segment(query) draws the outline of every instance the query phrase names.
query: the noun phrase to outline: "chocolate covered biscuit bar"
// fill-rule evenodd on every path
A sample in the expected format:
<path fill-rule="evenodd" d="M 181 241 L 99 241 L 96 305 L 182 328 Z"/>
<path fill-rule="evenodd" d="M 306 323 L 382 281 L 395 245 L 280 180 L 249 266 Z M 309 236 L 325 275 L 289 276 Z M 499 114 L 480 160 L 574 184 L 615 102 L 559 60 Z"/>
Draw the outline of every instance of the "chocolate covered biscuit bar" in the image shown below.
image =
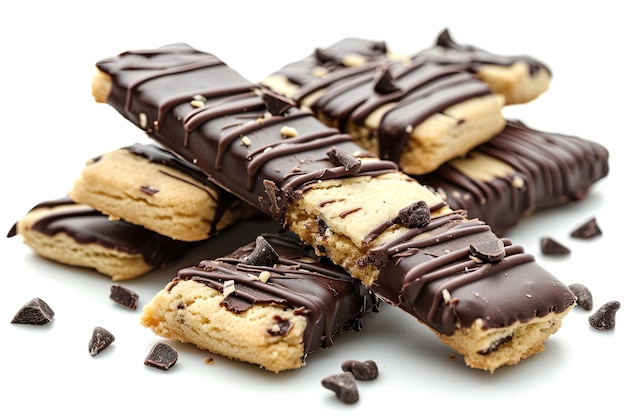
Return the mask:
<path fill-rule="evenodd" d="M 211 260 L 203 260 L 198 265 L 181 269 L 175 278 L 145 306 L 140 321 L 157 335 L 195 345 L 200 348 L 240 361 L 255 364 L 269 371 L 280 372 L 303 367 L 309 355 L 318 349 L 333 347 L 335 337 L 346 331 L 353 330 L 360 331 L 363 325 L 363 316 L 370 311 L 378 311 L 379 302 L 374 294 L 344 271 L 326 259 L 318 257 L 311 248 L 304 245 L 297 236 L 288 231 L 261 235 L 253 242 L 226 256 Z"/>
<path fill-rule="evenodd" d="M 211 183 L 207 175 L 193 165 L 153 143 L 149 144 L 135 144 L 111 151 L 88 160 L 69 193 L 71 198 L 78 203 L 86 204 L 106 214 L 113 219 L 122 219 L 176 240 L 191 241 L 198 241 L 207 239 L 242 218 L 248 218 L 259 212 L 237 198 Z"/>
<path fill-rule="evenodd" d="M 89 206 L 76 203 L 66 196 L 59 199 L 41 202 L 32 208 L 23 219 L 15 223 L 6 237 L 20 235 L 28 246 L 38 255 L 62 264 L 93 269 L 100 273 L 111 277 L 115 281 L 135 278 L 152 270 L 163 268 L 194 247 L 193 243 L 174 240 L 151 231 L 145 228 L 121 220 L 115 221 L 109 220 L 107 216 Z"/>
<path fill-rule="evenodd" d="M 537 130 L 518 120 L 509 120 L 504 130 L 486 143 L 469 152 L 466 156 L 449 161 L 432 173 L 415 177 L 419 182 L 440 194 L 452 208 L 466 210 L 469 216 L 482 219 L 498 234 L 502 234 L 514 226 L 522 219 L 540 210 L 563 205 L 584 199 L 593 185 L 609 174 L 608 151 L 602 144 L 574 136 Z"/>
<path fill-rule="evenodd" d="M 309 112 L 296 108 L 290 101 L 263 89 L 244 78 L 213 55 L 195 50 L 187 45 L 178 44 L 150 50 L 130 51 L 99 61 L 93 87 L 95 100 L 108 103 L 156 141 L 211 175 L 215 183 L 272 217 L 320 254 L 326 256 L 375 292 L 378 297 L 412 315 L 425 324 L 445 343 L 460 352 L 469 366 L 492 372 L 502 365 L 516 363 L 544 349 L 543 342 L 560 327 L 562 319 L 574 305 L 576 299 L 570 289 L 536 263 L 533 257 L 511 241 L 498 238 L 488 225 L 448 206 L 443 199 L 401 171 L 394 162 L 379 159 L 356 144 L 350 136 L 322 123 Z"/>

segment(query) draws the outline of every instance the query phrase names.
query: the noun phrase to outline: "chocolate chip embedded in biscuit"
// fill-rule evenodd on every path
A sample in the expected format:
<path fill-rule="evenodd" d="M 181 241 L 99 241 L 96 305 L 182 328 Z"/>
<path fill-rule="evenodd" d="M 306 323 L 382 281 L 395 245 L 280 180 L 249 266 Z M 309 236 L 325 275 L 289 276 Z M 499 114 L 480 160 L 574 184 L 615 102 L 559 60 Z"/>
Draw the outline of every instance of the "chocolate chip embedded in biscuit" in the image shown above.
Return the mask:
<path fill-rule="evenodd" d="M 541 244 L 541 250 L 543 254 L 550 255 L 563 255 L 571 253 L 570 249 L 554 239 L 550 237 L 542 237 L 540 242 Z"/>
<path fill-rule="evenodd" d="M 374 80 L 374 92 L 381 94 L 387 94 L 399 91 L 400 89 L 394 82 L 393 76 L 386 65 L 382 65 L 377 69 Z"/>
<path fill-rule="evenodd" d="M 504 243 L 499 239 L 494 239 L 484 242 L 476 242 L 470 244 L 470 252 L 472 256 L 484 262 L 493 263 L 497 262 L 505 258 L 505 252 Z"/>
<path fill-rule="evenodd" d="M 19 324 L 44 325 L 48 323 L 52 320 L 55 313 L 46 302 L 39 298 L 33 298 L 18 311 L 10 323 Z"/>
<path fill-rule="evenodd" d="M 426 202 L 422 200 L 420 200 L 400 210 L 398 216 L 400 224 L 408 228 L 426 227 L 430 222 L 430 210 Z"/>
<path fill-rule="evenodd" d="M 178 353 L 173 347 L 168 344 L 161 342 L 157 342 L 153 347 L 147 356 L 144 361 L 144 365 L 152 367 L 163 370 L 167 370 L 177 362 L 178 358 Z"/>
<path fill-rule="evenodd" d="M 359 395 L 355 377 L 351 372 L 343 372 L 343 373 L 332 375 L 327 377 L 322 380 L 322 385 L 327 388 L 333 391 L 341 402 L 348 404 L 353 404 L 357 402 L 359 398 Z"/>
<path fill-rule="evenodd" d="M 252 252 L 248 255 L 242 258 L 243 263 L 251 265 L 262 266 L 271 266 L 275 264 L 279 259 L 279 255 L 263 236 L 258 236 L 256 239 L 256 245 Z"/>
<path fill-rule="evenodd" d="M 290 107 L 295 107 L 295 103 L 287 98 L 268 90 L 263 93 L 262 97 L 268 111 L 274 116 L 282 116 Z"/>
<path fill-rule="evenodd" d="M 344 166 L 346 172 L 355 173 L 359 171 L 361 164 L 361 160 L 353 156 L 342 150 L 336 148 L 332 148 L 327 154 L 331 162 L 338 166 Z"/>
<path fill-rule="evenodd" d="M 592 218 L 586 222 L 581 225 L 571 232 L 570 236 L 576 238 L 585 239 L 589 239 L 602 234 L 602 232 L 597 223 L 596 218 Z"/>
<path fill-rule="evenodd" d="M 111 299 L 121 305 L 129 309 L 134 310 L 137 308 L 137 302 L 139 297 L 136 293 L 129 289 L 123 286 L 119 285 L 111 285 L 110 297 Z"/>
<path fill-rule="evenodd" d="M 114 335 L 107 330 L 101 327 L 96 326 L 93 331 L 92 336 L 88 344 L 89 353 L 92 357 L 97 355 L 105 349 L 112 344 L 115 339 Z"/>

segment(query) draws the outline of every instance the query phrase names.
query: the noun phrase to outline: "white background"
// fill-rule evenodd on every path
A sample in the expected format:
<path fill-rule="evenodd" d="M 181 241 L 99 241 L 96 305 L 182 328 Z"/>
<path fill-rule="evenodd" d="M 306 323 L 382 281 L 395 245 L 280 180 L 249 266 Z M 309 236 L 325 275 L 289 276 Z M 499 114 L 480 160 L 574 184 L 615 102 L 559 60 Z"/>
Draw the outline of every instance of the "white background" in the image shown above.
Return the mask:
<path fill-rule="evenodd" d="M 36 203 L 66 194 L 88 158 L 147 138 L 108 106 L 94 103 L 89 88 L 96 61 L 130 49 L 156 47 L 180 41 L 213 53 L 254 82 L 288 62 L 310 55 L 315 47 L 328 45 L 348 35 L 385 40 L 393 51 L 412 52 L 429 46 L 445 26 L 459 43 L 470 43 L 500 54 L 530 54 L 548 63 L 554 73 L 552 88 L 535 102 L 506 109 L 507 116 L 519 118 L 531 127 L 575 135 L 602 143 L 610 149 L 611 172 L 583 202 L 537 214 L 507 234 L 536 256 L 539 263 L 566 283 L 582 282 L 592 290 L 596 308 L 610 300 L 626 301 L 623 200 L 624 176 L 624 98 L 626 94 L 622 58 L 626 31 L 616 2 L 472 1 L 418 2 L 398 1 L 226 2 L 147 1 L 103 2 L 36 1 L 3 3 L 0 7 L 0 130 L 2 145 L 0 218 L 6 231 Z M 140 312 L 122 309 L 108 298 L 111 281 L 107 277 L 41 260 L 17 238 L 1 240 L 2 301 L 0 305 L 0 415 L 33 415 L 39 411 L 77 415 L 117 414 L 150 415 L 211 415 L 220 410 L 230 414 L 327 415 L 379 411 L 420 415 L 560 415 L 624 411 L 626 403 L 621 385 L 626 366 L 626 311 L 617 312 L 617 328 L 606 333 L 592 329 L 587 322 L 588 312 L 578 308 L 567 317 L 561 330 L 546 342 L 546 351 L 516 366 L 498 369 L 494 375 L 470 369 L 426 329 L 406 314 L 387 306 L 366 318 L 364 331 L 337 337 L 335 347 L 312 354 L 305 368 L 277 375 L 175 343 L 181 357 L 167 373 L 143 366 L 143 359 L 158 338 L 137 323 Z M 124 283 L 139 294 L 141 306 L 173 277 L 177 269 L 223 253 L 253 239 L 257 229 L 237 227 L 170 268 Z M 323 377 L 339 372 L 342 360 L 376 360 L 380 369 L 379 380 L 359 384 L 361 399 L 356 405 L 343 405 L 319 383 Z M 20 307 L 34 297 L 42 297 L 56 313 L 53 323 L 42 327 L 9 324 Z M 87 344 L 94 326 L 104 326 L 117 337 L 113 345 L 94 359 L 88 353 Z M 591 241 L 574 241 L 568 232 L 595 215 L 604 235 Z M 572 249 L 569 257 L 555 259 L 540 254 L 539 239 L 548 234 Z M 203 362 L 209 355 L 216 361 L 212 366 Z"/>

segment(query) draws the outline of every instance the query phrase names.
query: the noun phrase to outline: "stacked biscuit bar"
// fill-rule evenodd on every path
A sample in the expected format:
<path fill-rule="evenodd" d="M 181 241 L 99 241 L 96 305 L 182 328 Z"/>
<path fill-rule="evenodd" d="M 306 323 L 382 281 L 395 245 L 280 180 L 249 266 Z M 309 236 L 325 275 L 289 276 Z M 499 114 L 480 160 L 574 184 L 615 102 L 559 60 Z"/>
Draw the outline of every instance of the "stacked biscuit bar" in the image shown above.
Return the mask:
<path fill-rule="evenodd" d="M 505 364 L 513 364 L 543 349 L 543 341 L 560 327 L 561 320 L 574 305 L 575 298 L 569 289 L 537 264 L 532 257 L 510 241 L 501 239 L 482 221 L 468 218 L 463 210 L 452 210 L 443 199 L 400 170 L 394 162 L 382 160 L 356 143 L 352 137 L 322 123 L 308 111 L 298 109 L 287 99 L 269 92 L 250 82 L 212 55 L 180 44 L 151 50 L 132 51 L 98 62 L 99 72 L 94 82 L 94 95 L 98 101 L 107 102 L 158 142 L 211 175 L 216 183 L 275 219 L 322 255 L 330 259 L 375 292 L 379 298 L 399 307 L 425 324 L 447 344 L 462 353 L 469 366 L 492 371 Z M 474 81 L 469 81 L 471 91 L 476 91 Z M 480 93 L 491 100 L 492 92 Z M 204 104 L 200 108 L 193 105 L 199 100 Z"/>

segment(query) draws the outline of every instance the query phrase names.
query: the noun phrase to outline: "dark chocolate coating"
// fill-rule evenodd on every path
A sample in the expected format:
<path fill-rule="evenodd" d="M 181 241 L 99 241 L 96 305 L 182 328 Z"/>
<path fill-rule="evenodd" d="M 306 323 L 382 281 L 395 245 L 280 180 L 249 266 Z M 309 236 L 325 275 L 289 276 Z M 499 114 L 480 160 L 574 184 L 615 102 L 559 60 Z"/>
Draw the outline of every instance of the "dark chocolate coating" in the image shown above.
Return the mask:
<path fill-rule="evenodd" d="M 270 115 L 258 88 L 210 54 L 199 52 L 185 44 L 148 51 L 132 51 L 98 62 L 98 68 L 111 76 L 114 88 L 107 102 L 136 124 L 145 129 L 149 136 L 209 173 L 215 182 L 282 222 L 288 200 L 300 197 L 312 183 L 321 180 L 399 171 L 393 162 L 364 160 L 353 169 L 334 165 L 327 154 L 335 149 L 354 155 L 365 153 L 346 136 L 324 125 L 308 112 L 290 108 L 281 115 Z M 506 242 L 506 257 L 491 263 L 484 263 L 471 254 L 470 245 L 480 246 L 498 238 L 488 226 L 477 220 L 469 221 L 463 211 L 432 218 L 426 226 L 409 229 L 394 240 L 370 250 L 370 254 L 359 261 L 364 265 L 380 263 L 381 272 L 372 289 L 389 303 L 397 305 L 441 333 L 452 334 L 457 323 L 467 327 L 477 318 L 482 318 L 486 327 L 507 327 L 514 320 L 527 321 L 550 312 L 563 312 L 574 303 L 575 297 L 569 289 L 541 267 L 519 247 Z M 206 106 L 197 110 L 188 103 L 198 93 L 207 98 Z M 280 129 L 287 125 L 299 133 L 293 138 L 283 138 Z M 394 223 L 387 222 L 369 233 L 370 241 Z M 427 239 L 411 240 L 426 231 L 432 234 Z M 455 302 L 444 299 L 448 291 Z"/>
<path fill-rule="evenodd" d="M 296 314 L 304 315 L 308 321 L 304 336 L 304 350 L 305 356 L 321 347 L 332 347 L 333 337 L 347 330 L 361 330 L 363 314 L 372 311 L 378 311 L 378 298 L 357 280 L 351 277 L 344 271 L 326 259 L 318 257 L 311 248 L 303 244 L 296 235 L 290 232 L 279 233 L 262 235 L 278 255 L 277 261 L 270 266 L 253 264 L 247 260 L 255 249 L 259 241 L 251 243 L 222 258 L 202 261 L 197 267 L 190 267 L 180 270 L 177 276 L 168 287 L 169 290 L 181 280 L 193 280 L 204 284 L 218 291 L 223 291 L 225 281 L 231 280 L 235 282 L 234 292 L 225 297 L 222 305 L 234 313 L 243 312 L 255 305 L 284 305 L 293 308 Z M 269 279 L 265 282 L 251 279 L 250 276 L 258 276 L 263 272 L 269 273 Z"/>
<path fill-rule="evenodd" d="M 608 150 L 601 144 L 574 136 L 540 131 L 529 127 L 519 121 L 509 120 L 504 130 L 488 142 L 479 146 L 466 157 L 470 158 L 477 152 L 490 156 L 511 166 L 514 170 L 505 176 L 499 176 L 487 181 L 481 181 L 470 178 L 448 162 L 432 173 L 414 177 L 422 184 L 443 193 L 447 203 L 454 209 L 466 210 L 469 216 L 483 219 L 498 234 L 504 233 L 515 225 L 523 218 L 540 210 L 562 205 L 585 198 L 591 186 L 608 175 Z M 523 179 L 521 186 L 514 183 Z"/>
<path fill-rule="evenodd" d="M 106 248 L 134 255 L 140 254 L 146 263 L 156 268 L 164 268 L 169 262 L 178 258 L 193 247 L 196 243 L 174 240 L 139 226 L 121 220 L 113 221 L 109 220 L 107 216 L 96 210 L 83 205 L 81 208 L 67 196 L 59 199 L 41 202 L 32 208 L 31 211 L 39 208 L 51 208 L 63 206 L 68 206 L 67 210 L 51 212 L 43 217 L 33 224 L 32 229 L 49 237 L 63 232 L 80 244 L 98 244 Z M 6 236 L 11 237 L 16 235 L 17 229 L 15 224 Z"/>

